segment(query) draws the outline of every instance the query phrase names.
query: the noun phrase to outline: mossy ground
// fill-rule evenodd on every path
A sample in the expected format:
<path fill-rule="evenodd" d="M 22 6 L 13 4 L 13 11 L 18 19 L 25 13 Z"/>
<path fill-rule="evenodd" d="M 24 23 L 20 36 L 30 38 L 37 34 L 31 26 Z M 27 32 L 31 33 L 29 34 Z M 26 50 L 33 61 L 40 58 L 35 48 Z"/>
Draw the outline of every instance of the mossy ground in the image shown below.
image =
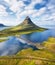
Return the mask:
<path fill-rule="evenodd" d="M 3 57 L 0 57 L 0 65 L 55 65 L 55 52 L 54 51 L 55 51 L 55 47 L 51 45 L 55 45 L 55 38 L 50 38 L 47 41 L 43 42 L 43 46 L 45 46 L 46 48 L 48 48 L 48 49 L 39 49 L 39 50 L 36 50 L 34 51 L 32 48 L 29 48 L 29 49 L 24 49 L 16 54 L 16 55 L 13 56 L 3 56 Z M 10 58 L 16 58 L 16 59 L 10 59 Z M 22 59 L 20 57 L 22 57 Z M 34 57 L 35 59 L 33 59 Z M 24 57 L 27 57 L 27 58 Z M 17 58 L 19 58 L 17 59 Z M 27 59 L 27 58 L 29 58 Z M 49 49 L 49 50 L 48 50 Z M 3 58 L 3 59 L 2 59 Z"/>

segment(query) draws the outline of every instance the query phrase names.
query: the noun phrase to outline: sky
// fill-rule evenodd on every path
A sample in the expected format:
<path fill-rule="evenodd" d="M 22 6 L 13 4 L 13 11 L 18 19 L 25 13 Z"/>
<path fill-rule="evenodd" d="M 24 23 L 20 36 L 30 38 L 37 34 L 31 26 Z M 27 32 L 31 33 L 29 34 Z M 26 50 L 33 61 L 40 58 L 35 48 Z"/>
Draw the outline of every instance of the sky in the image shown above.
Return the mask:
<path fill-rule="evenodd" d="M 27 17 L 25 16 L 29 16 L 31 19 L 34 24 L 35 22 L 35 24 L 40 26 L 43 25 L 45 26 L 45 24 L 47 28 L 48 24 L 50 26 L 54 26 L 55 28 L 55 1 L 53 0 L 0 0 L 0 25 L 1 23 L 6 25 L 9 26 L 14 26 L 20 24 L 22 21 L 23 23 L 23 20 Z"/>

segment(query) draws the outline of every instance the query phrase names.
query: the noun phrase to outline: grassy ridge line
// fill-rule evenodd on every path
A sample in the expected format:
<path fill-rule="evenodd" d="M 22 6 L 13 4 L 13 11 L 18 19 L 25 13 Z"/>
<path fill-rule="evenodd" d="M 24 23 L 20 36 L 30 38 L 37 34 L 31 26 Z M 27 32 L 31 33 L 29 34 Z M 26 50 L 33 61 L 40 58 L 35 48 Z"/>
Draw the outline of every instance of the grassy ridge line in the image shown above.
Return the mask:
<path fill-rule="evenodd" d="M 0 58 L 0 60 L 3 59 L 4 60 L 15 59 L 25 59 L 36 60 L 41 60 L 46 61 L 55 62 L 55 59 L 51 59 L 51 60 L 46 58 L 36 57 L 11 57 L 13 58 L 8 57 L 6 58 Z"/>
<path fill-rule="evenodd" d="M 0 32 L 0 37 L 5 37 L 10 36 L 14 36 L 18 35 L 27 34 L 35 32 L 39 32 L 44 31 L 42 29 L 36 30 L 31 29 L 33 30 L 26 30 L 28 29 L 25 30 L 15 31 L 3 32 L 4 31 Z M 7 31 L 8 31 L 8 30 L 7 29 Z"/>

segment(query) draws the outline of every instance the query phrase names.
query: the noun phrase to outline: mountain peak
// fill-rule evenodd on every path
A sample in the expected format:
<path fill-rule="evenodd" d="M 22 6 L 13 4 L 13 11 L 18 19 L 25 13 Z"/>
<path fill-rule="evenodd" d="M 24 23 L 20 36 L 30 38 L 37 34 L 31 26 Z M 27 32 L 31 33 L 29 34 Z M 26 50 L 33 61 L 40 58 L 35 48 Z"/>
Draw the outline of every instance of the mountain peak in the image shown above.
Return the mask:
<path fill-rule="evenodd" d="M 33 23 L 29 17 L 30 16 L 27 16 L 22 24 L 33 24 Z"/>
<path fill-rule="evenodd" d="M 28 15 L 26 18 L 26 19 L 30 19 Z"/>

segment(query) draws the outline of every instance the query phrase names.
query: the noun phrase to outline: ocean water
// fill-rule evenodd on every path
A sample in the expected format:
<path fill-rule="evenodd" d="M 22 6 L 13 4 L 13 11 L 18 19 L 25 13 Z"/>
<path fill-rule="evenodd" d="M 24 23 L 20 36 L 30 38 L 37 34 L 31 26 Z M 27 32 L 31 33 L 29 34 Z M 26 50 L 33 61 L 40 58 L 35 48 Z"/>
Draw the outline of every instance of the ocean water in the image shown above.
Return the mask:
<path fill-rule="evenodd" d="M 15 54 L 23 49 L 30 48 L 30 47 L 34 49 L 34 50 L 38 49 L 34 46 L 30 45 L 27 44 L 29 43 L 22 43 L 17 37 L 13 36 L 9 37 L 9 40 L 5 41 L 0 43 L 0 56 L 11 55 Z M 47 30 L 43 32 L 36 32 L 29 34 L 25 35 L 25 34 L 20 36 L 23 37 L 21 38 L 27 39 L 32 42 L 34 43 L 38 43 L 36 42 L 41 43 L 44 41 L 45 41 L 50 37 L 55 37 L 55 30 L 54 29 L 50 29 L 48 30 Z M 6 28 L 1 28 L 1 30 L 5 29 Z"/>
<path fill-rule="evenodd" d="M 8 27 L 0 27 L 0 31 L 6 29 L 10 27 Z"/>
<path fill-rule="evenodd" d="M 41 42 L 45 41 L 50 37 L 55 37 L 55 29 L 51 29 L 41 32 L 36 32 L 29 34 L 25 35 L 25 34 L 21 36 L 21 37 L 29 40 L 35 43 L 40 42 L 38 43 L 43 43 Z"/>

